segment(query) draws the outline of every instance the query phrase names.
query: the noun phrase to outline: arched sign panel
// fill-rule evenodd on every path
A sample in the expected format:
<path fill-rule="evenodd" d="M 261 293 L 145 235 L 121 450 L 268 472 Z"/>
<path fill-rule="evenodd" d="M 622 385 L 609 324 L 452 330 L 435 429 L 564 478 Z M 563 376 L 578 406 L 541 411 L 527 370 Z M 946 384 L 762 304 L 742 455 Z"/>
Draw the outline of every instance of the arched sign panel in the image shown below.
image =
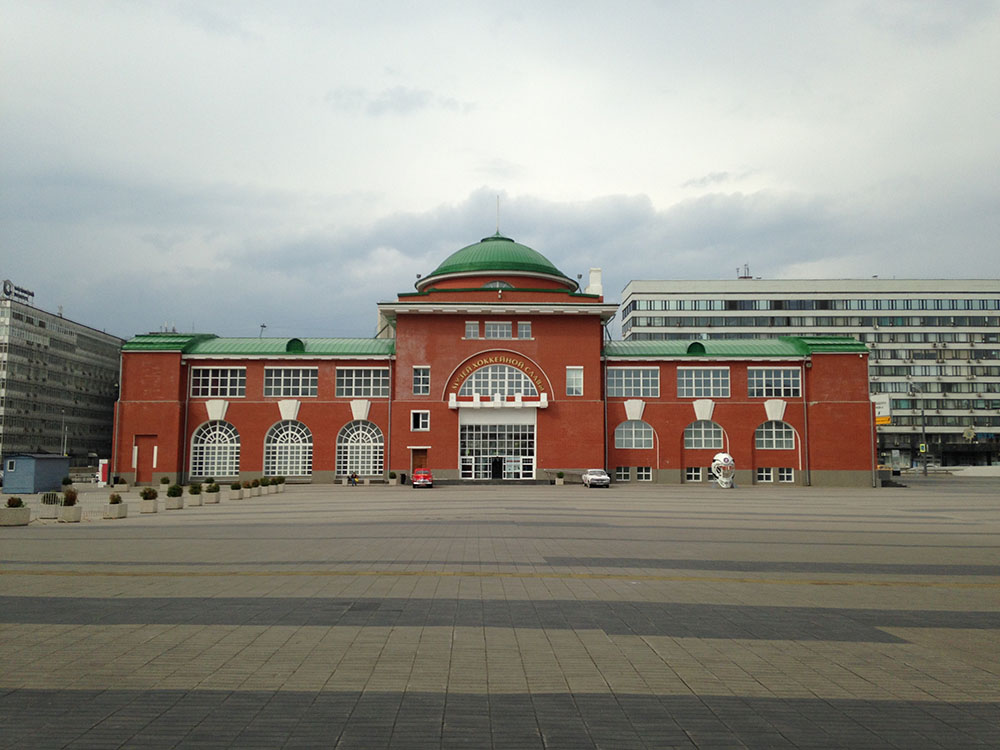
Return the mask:
<path fill-rule="evenodd" d="M 471 358 L 457 368 L 449 382 L 448 392 L 458 394 L 464 382 L 477 371 L 483 368 L 498 365 L 504 365 L 516 368 L 521 372 L 532 382 L 539 392 L 552 393 L 550 385 L 538 366 L 524 357 L 510 353 L 502 352 L 498 353 L 478 355 Z"/>

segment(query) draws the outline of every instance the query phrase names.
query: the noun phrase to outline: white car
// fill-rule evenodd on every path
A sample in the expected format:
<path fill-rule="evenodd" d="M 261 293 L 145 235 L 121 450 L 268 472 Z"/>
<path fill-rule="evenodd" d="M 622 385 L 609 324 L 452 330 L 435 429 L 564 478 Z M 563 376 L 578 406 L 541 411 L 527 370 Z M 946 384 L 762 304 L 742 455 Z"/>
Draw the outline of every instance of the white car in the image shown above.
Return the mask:
<path fill-rule="evenodd" d="M 610 487 L 610 478 L 606 471 L 594 468 L 586 470 L 582 475 L 582 481 L 585 486 L 590 487 Z"/>

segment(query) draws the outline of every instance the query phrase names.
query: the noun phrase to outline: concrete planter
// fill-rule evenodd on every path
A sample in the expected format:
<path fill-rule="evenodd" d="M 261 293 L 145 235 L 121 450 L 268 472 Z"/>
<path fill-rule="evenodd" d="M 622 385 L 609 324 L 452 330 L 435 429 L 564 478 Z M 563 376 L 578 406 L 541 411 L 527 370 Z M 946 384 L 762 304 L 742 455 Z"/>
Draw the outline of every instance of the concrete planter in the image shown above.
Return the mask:
<path fill-rule="evenodd" d="M 144 514 L 149 513 L 158 513 L 158 499 L 142 499 L 141 502 L 140 512 Z"/>
<path fill-rule="evenodd" d="M 103 517 L 105 519 L 119 519 L 127 517 L 128 507 L 125 503 L 110 504 L 110 503 L 105 506 Z"/>
<path fill-rule="evenodd" d="M 82 518 L 82 505 L 75 505 L 73 506 L 58 506 L 58 513 L 57 518 L 60 523 L 79 523 Z"/>
<path fill-rule="evenodd" d="M 278 485 L 277 484 L 277 489 L 278 493 L 283 493 L 285 490 L 285 484 L 283 483 Z"/>
<path fill-rule="evenodd" d="M 59 505 L 47 504 L 41 504 L 38 517 L 41 519 L 56 519 L 58 516 L 58 511 Z"/>
<path fill-rule="evenodd" d="M 26 506 L 17 508 L 0 507 L 0 526 L 27 526 L 30 522 L 30 516 L 31 512 L 29 507 Z"/>
<path fill-rule="evenodd" d="M 261 489 L 258 485 L 257 487 L 251 487 L 251 495 L 252 497 L 256 497 L 261 495 Z"/>
<path fill-rule="evenodd" d="M 168 496 L 165 501 L 165 510 L 169 510 L 184 509 L 184 497 L 170 497 Z"/>
<path fill-rule="evenodd" d="M 202 493 L 197 495 L 186 495 L 186 505 L 193 507 L 199 507 L 203 505 L 203 497 Z"/>
<path fill-rule="evenodd" d="M 398 477 L 393 477 L 395 478 L 389 478 L 388 477 L 387 482 L 389 486 L 397 486 L 399 481 Z"/>
<path fill-rule="evenodd" d="M 235 490 L 231 489 L 229 491 L 229 500 L 238 500 L 242 499 L 243 493 L 242 489 Z"/>
<path fill-rule="evenodd" d="M 555 485 L 558 486 L 562 486 L 566 483 L 564 478 L 556 477 L 555 480 Z"/>
<path fill-rule="evenodd" d="M 207 492 L 203 494 L 203 498 L 204 504 L 216 504 L 220 503 L 221 491 L 219 492 Z"/>

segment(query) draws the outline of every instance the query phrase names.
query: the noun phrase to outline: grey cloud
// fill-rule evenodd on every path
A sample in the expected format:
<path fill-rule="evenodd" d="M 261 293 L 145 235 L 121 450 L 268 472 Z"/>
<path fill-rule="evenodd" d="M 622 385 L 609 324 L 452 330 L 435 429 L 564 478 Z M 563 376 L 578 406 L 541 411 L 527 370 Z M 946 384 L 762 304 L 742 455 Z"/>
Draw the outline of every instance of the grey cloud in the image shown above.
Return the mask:
<path fill-rule="evenodd" d="M 375 93 L 359 88 L 343 87 L 330 91 L 325 98 L 326 102 L 336 110 L 344 112 L 364 113 L 372 116 L 395 115 L 405 116 L 427 110 L 444 110 L 463 114 L 471 111 L 476 107 L 472 103 L 460 101 L 451 97 L 437 95 L 430 91 L 402 86 L 395 86 Z"/>

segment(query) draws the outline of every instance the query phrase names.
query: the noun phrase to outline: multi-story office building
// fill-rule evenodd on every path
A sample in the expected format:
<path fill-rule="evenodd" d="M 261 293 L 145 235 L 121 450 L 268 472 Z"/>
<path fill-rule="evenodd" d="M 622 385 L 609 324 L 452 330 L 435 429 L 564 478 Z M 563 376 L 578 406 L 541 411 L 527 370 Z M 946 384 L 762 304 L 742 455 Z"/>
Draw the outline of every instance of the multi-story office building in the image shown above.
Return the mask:
<path fill-rule="evenodd" d="M 870 390 L 874 398 L 889 401 L 892 423 L 878 427 L 881 460 L 889 462 L 895 449 L 904 462 L 919 463 L 921 443 L 926 442 L 929 462 L 945 465 L 997 463 L 1000 426 L 1000 279 L 953 280 L 871 279 L 841 280 L 771 280 L 747 277 L 729 280 L 685 281 L 632 281 L 623 289 L 622 332 L 624 340 L 750 339 L 789 335 L 851 336 L 870 347 Z"/>
<path fill-rule="evenodd" d="M 32 299 L 6 281 L 0 303 L 0 455 L 7 456 L 19 453 L 53 453 L 70 455 L 73 465 L 91 465 L 111 455 L 114 405 L 116 398 L 122 339 L 39 309 L 22 299 Z"/>

